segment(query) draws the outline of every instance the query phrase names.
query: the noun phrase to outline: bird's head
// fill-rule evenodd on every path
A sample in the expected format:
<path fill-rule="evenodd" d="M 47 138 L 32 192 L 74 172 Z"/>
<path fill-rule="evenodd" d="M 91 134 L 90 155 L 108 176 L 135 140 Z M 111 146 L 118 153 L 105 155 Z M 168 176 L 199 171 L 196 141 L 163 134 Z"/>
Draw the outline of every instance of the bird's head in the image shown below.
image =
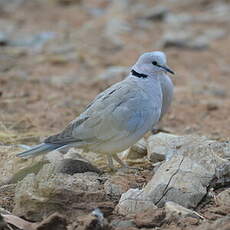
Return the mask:
<path fill-rule="evenodd" d="M 155 52 L 148 52 L 141 55 L 136 63 L 133 67 L 132 69 L 138 73 L 149 75 L 153 75 L 163 73 L 169 73 L 174 74 L 174 73 L 167 65 L 167 61 L 166 56 L 163 52 L 157 51 L 153 51 Z"/>

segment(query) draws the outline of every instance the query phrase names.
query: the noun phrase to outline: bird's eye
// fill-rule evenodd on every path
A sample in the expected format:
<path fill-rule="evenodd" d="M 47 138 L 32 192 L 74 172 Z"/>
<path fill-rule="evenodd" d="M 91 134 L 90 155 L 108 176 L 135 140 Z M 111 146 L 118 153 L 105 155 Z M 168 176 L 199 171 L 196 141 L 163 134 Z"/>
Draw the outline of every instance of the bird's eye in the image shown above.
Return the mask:
<path fill-rule="evenodd" d="M 156 61 L 153 61 L 152 64 L 154 65 L 158 65 Z"/>

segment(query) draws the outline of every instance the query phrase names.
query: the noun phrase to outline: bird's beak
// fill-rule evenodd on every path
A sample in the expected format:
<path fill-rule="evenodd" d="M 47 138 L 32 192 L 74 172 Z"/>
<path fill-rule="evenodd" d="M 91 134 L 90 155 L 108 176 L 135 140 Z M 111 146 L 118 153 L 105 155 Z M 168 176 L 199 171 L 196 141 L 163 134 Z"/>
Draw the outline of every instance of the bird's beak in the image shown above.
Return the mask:
<path fill-rule="evenodd" d="M 161 67 L 161 68 L 170 73 L 174 75 L 175 74 L 174 71 L 173 71 L 166 65 L 162 66 Z"/>

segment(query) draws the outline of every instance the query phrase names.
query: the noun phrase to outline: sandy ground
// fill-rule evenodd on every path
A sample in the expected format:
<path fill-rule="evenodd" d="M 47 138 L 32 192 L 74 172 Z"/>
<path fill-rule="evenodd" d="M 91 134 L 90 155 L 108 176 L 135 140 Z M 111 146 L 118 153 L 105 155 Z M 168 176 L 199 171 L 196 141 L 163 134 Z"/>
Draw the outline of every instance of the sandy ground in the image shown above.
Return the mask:
<path fill-rule="evenodd" d="M 108 13 L 109 1 L 84 1 L 80 4 L 72 4 L 68 6 L 57 4 L 53 1 L 27 1 L 13 9 L 6 9 L 0 16 L 0 25 L 3 31 L 10 31 L 9 40 L 22 40 L 43 32 L 51 32 L 54 37 L 40 47 L 36 44 L 18 45 L 10 45 L 0 42 L 0 144 L 35 144 L 44 137 L 59 131 L 70 121 L 75 118 L 96 95 L 106 87 L 102 80 L 98 80 L 98 76 L 107 68 L 113 66 L 132 66 L 140 54 L 144 52 L 159 49 L 158 43 L 165 32 L 174 30 L 170 25 L 160 21 L 147 23 L 143 26 L 138 20 L 134 20 L 135 16 L 129 15 L 125 17 L 115 10 Z M 223 140 L 229 140 L 230 132 L 230 102 L 229 98 L 230 74 L 230 57 L 229 53 L 230 37 L 229 20 L 219 20 L 215 16 L 210 20 L 203 22 L 192 21 L 181 27 L 186 31 L 195 31 L 199 34 L 211 28 L 224 30 L 224 35 L 218 39 L 211 40 L 207 48 L 201 49 L 195 49 L 172 47 L 162 47 L 168 58 L 168 64 L 177 73 L 172 78 L 175 85 L 175 97 L 169 114 L 164 118 L 163 127 L 175 134 L 191 134 L 204 135 L 214 139 Z M 173 14 L 185 14 L 199 17 L 215 8 L 212 1 L 189 1 L 183 4 L 179 1 L 167 5 Z M 113 16 L 120 17 L 130 24 L 132 30 L 121 33 L 120 37 L 122 44 L 117 45 L 105 38 L 102 29 Z M 147 5 L 154 7 L 160 5 L 161 1 L 152 2 L 146 0 Z M 228 4 L 229 1 L 215 1 L 219 3 Z"/>

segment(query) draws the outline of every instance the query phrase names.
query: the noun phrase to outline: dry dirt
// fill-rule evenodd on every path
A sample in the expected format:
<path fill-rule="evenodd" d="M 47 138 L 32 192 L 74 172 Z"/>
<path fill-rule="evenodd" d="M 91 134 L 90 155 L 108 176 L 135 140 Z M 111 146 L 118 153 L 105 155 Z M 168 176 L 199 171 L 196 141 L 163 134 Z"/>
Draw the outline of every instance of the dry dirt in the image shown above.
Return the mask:
<path fill-rule="evenodd" d="M 148 26 L 140 26 L 138 20 L 133 20 L 133 16 L 125 18 L 132 27 L 131 31 L 120 34 L 123 45 L 114 45 L 104 38 L 100 28 L 110 19 L 108 12 L 106 17 L 96 16 L 98 12 L 92 13 L 94 9 L 98 9 L 99 14 L 105 12 L 110 1 L 102 0 L 96 1 L 82 0 L 81 4 L 62 5 L 57 3 L 59 1 L 27 1 L 13 9 L 3 11 L 0 15 L 0 26 L 13 31 L 9 39 L 17 40 L 22 36 L 31 36 L 46 31 L 52 31 L 55 37 L 38 49 L 30 46 L 13 46 L 0 42 L 0 144 L 35 144 L 42 138 L 60 130 L 70 121 L 78 115 L 84 108 L 99 92 L 105 88 L 103 81 L 98 80 L 97 76 L 110 66 L 132 66 L 139 55 L 144 52 L 157 49 L 157 43 L 161 38 L 162 34 L 171 28 L 161 21 L 145 23 Z M 230 39 L 229 21 L 217 21 L 213 14 L 213 19 L 203 23 L 194 21 L 189 24 L 189 30 L 195 30 L 200 32 L 213 28 L 222 28 L 226 34 L 219 39 L 211 41 L 208 48 L 202 49 L 187 49 L 175 47 L 163 48 L 168 57 L 168 64 L 176 73 L 175 77 L 172 77 L 176 87 L 174 101 L 169 114 L 164 119 L 164 128 L 175 134 L 195 134 L 204 135 L 214 139 L 229 140 L 230 132 L 230 102 L 229 98 L 230 74 L 230 57 L 229 53 Z M 199 17 L 211 8 L 214 1 L 208 0 L 198 0 L 185 3 L 176 0 L 174 4 L 168 4 L 170 11 L 177 15 L 183 13 Z M 208 219 L 213 220 L 227 214 L 217 214 L 215 202 L 211 200 L 201 208 L 200 213 L 207 209 L 203 215 Z M 195 226 L 188 221 L 183 224 L 173 222 L 175 229 L 186 229 Z M 153 7 L 161 4 L 160 0 L 153 2 L 149 0 L 144 3 Z M 230 4 L 227 0 L 215 2 Z M 111 15 L 120 14 L 115 11 Z M 164 229 L 169 229 L 166 223 Z"/>

